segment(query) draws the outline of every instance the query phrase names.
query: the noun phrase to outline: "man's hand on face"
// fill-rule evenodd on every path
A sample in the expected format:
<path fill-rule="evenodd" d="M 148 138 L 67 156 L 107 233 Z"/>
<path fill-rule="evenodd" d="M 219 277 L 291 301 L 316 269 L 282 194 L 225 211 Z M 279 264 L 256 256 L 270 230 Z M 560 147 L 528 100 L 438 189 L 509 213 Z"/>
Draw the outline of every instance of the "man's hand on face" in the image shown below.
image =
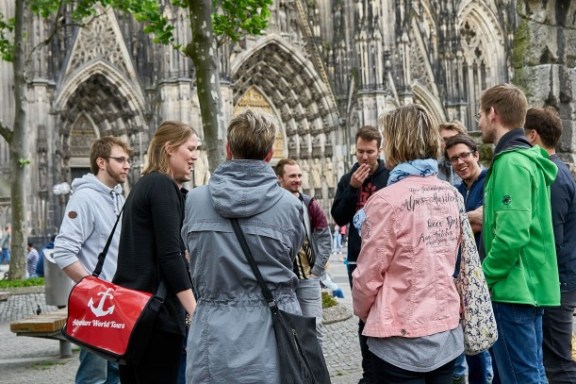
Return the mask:
<path fill-rule="evenodd" d="M 360 164 L 359 168 L 353 173 L 351 178 L 350 180 L 350 184 L 352 187 L 357 189 L 360 188 L 370 173 L 370 165 L 363 163 L 364 164 Z"/>

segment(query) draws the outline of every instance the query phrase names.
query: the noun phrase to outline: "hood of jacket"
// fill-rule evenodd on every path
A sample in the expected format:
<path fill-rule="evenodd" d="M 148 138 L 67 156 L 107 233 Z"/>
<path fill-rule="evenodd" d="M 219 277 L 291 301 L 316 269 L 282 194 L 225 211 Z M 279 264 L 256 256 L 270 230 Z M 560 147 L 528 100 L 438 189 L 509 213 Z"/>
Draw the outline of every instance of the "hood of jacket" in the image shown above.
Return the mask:
<path fill-rule="evenodd" d="M 277 177 L 272 168 L 268 163 L 258 160 L 243 160 L 227 160 L 216 169 L 208 184 L 213 208 L 222 216 L 228 218 L 241 218 L 253 216 L 271 208 L 282 198 L 291 194 L 279 186 Z"/>
<path fill-rule="evenodd" d="M 79 178 L 74 179 L 71 186 L 72 188 L 72 194 L 84 189 L 89 189 L 102 194 L 111 196 L 114 202 L 114 206 L 115 214 L 118 214 L 122 208 L 123 203 L 122 192 L 122 188 L 120 184 L 116 185 L 115 187 L 111 188 L 107 186 L 98 179 L 94 174 L 88 173 Z"/>
<path fill-rule="evenodd" d="M 538 167 L 542 171 L 547 186 L 550 186 L 555 181 L 557 173 L 557 167 L 550 159 L 548 153 L 542 148 L 538 146 L 532 146 L 526 138 L 525 138 L 523 129 L 519 128 L 512 130 L 503 136 L 495 147 L 493 162 L 497 160 L 501 153 L 513 151 L 524 156 Z"/>
<path fill-rule="evenodd" d="M 521 148 L 528 148 L 532 147 L 531 143 L 527 139 L 524 134 L 524 130 L 521 128 L 517 128 L 511 130 L 501 137 L 494 149 L 494 154 L 495 156 L 506 150 Z"/>

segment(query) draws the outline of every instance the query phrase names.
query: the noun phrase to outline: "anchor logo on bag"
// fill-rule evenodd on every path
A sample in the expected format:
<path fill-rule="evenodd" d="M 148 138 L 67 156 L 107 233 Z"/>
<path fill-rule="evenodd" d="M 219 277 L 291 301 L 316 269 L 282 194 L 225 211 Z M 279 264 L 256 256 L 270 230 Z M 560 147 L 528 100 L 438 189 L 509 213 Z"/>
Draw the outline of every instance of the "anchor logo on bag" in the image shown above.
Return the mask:
<path fill-rule="evenodd" d="M 104 304 L 107 298 L 113 299 L 115 297 L 109 292 L 114 290 L 111 288 L 109 288 L 104 292 L 97 293 L 101 297 L 97 307 L 94 307 L 94 302 L 91 297 L 88 303 L 88 306 L 96 317 L 100 317 L 114 313 L 115 305 L 111 305 L 108 309 L 104 310 Z"/>

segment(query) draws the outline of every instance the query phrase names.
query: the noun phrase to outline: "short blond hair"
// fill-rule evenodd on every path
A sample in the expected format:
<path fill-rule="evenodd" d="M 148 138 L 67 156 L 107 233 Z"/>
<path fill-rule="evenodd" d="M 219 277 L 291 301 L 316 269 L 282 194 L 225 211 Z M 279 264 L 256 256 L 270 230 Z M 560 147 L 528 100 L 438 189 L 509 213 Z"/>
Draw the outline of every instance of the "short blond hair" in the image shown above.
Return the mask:
<path fill-rule="evenodd" d="M 273 147 L 277 128 L 273 120 L 268 116 L 256 113 L 249 109 L 233 118 L 228 127 L 227 132 L 227 138 L 230 149 L 234 158 L 239 159 L 264 160 Z"/>
<path fill-rule="evenodd" d="M 439 131 L 435 125 L 429 113 L 423 106 L 415 104 L 410 104 L 396 109 L 390 113 L 382 115 L 379 119 L 379 126 L 382 131 L 384 146 L 384 154 L 388 165 L 392 166 L 412 160 L 432 158 L 437 160 L 440 156 L 440 138 Z"/>
<path fill-rule="evenodd" d="M 467 130 L 463 123 L 458 120 L 453 120 L 453 121 L 441 123 L 439 126 L 438 131 L 440 132 L 443 130 L 448 130 L 457 132 L 457 134 L 466 134 Z"/>

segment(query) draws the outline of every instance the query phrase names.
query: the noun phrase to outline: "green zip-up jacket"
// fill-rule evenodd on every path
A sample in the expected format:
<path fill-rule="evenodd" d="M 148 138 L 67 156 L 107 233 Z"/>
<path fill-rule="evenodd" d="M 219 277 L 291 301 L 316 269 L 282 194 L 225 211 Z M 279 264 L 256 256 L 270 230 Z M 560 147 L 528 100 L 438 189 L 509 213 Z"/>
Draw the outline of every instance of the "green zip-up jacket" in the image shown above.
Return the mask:
<path fill-rule="evenodd" d="M 493 301 L 538 306 L 556 306 L 560 304 L 560 287 L 555 248 L 550 199 L 550 186 L 556 178 L 557 168 L 543 149 L 537 146 L 530 148 L 523 139 L 523 129 L 514 129 L 502 137 L 496 149 L 494 159 L 485 179 L 484 198 L 483 236 L 486 257 L 482 265 L 486 280 L 490 289 Z"/>

